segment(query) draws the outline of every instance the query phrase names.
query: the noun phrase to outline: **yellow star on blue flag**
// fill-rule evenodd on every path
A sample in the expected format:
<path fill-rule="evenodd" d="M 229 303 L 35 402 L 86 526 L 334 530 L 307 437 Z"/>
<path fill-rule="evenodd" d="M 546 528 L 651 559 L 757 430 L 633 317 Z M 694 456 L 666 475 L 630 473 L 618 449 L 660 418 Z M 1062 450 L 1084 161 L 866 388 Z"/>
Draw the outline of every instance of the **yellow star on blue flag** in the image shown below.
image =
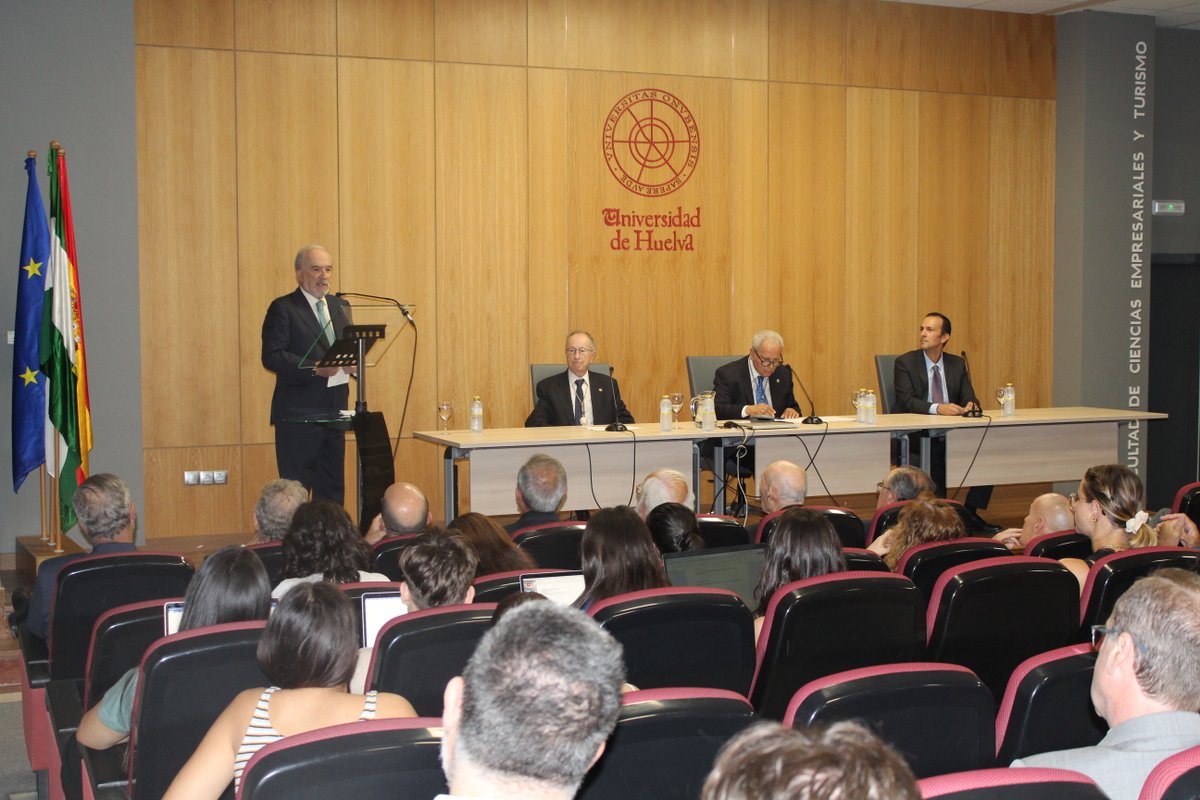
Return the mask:
<path fill-rule="evenodd" d="M 49 230 L 36 176 L 35 158 L 30 156 L 25 164 L 28 177 L 25 213 L 19 260 L 16 315 L 13 338 L 12 453 L 13 489 L 17 491 L 28 474 L 45 462 L 44 428 L 47 414 L 46 405 L 45 380 L 38 381 L 39 372 L 30 367 L 40 363 L 40 343 L 46 278 L 41 269 L 48 262 L 50 250 Z"/>
<path fill-rule="evenodd" d="M 25 372 L 17 376 L 24 380 L 24 385 L 35 384 L 37 383 L 38 372 L 27 367 Z"/>
<path fill-rule="evenodd" d="M 43 263 L 34 261 L 30 256 L 29 263 L 21 268 L 27 272 L 27 278 L 32 278 L 36 276 L 41 276 L 40 269 Z"/>

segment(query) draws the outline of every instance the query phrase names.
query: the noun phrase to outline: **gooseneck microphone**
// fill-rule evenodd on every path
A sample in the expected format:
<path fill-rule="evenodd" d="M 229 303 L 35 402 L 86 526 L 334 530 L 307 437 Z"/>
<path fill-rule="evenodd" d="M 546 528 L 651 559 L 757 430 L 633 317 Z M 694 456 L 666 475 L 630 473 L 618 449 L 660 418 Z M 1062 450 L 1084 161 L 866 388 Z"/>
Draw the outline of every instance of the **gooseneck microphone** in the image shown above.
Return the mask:
<path fill-rule="evenodd" d="M 336 297 L 340 298 L 347 297 L 353 297 L 376 300 L 392 303 L 400 310 L 403 315 L 415 328 L 416 324 L 408 306 L 401 303 L 396 299 L 391 297 L 360 293 L 339 291 L 334 293 Z"/>
<path fill-rule="evenodd" d="M 979 406 L 978 398 L 976 396 L 967 402 L 974 402 L 974 407 L 965 411 L 962 416 L 970 418 L 979 418 L 983 416 L 982 410 Z M 963 359 L 967 380 L 973 387 L 967 354 L 968 353 L 964 350 L 959 352 Z"/>
<path fill-rule="evenodd" d="M 800 377 L 791 365 L 786 363 L 782 366 L 786 366 L 798 385 L 799 385 L 804 395 L 810 404 L 811 415 L 801 420 L 802 424 L 824 424 L 824 420 L 815 415 L 815 404 L 811 396 Z"/>

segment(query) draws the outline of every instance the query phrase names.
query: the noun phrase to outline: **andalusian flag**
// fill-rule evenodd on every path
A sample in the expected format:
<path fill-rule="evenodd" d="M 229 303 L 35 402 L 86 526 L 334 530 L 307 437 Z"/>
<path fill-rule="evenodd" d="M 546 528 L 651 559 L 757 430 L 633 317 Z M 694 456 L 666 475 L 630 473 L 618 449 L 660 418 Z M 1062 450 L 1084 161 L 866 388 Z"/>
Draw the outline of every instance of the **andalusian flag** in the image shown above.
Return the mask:
<path fill-rule="evenodd" d="M 46 215 L 36 175 L 36 158 L 31 154 L 25 161 L 28 183 L 26 204 L 19 262 L 13 367 L 14 373 L 12 412 L 14 491 L 18 491 L 28 474 L 45 462 L 43 432 L 46 415 L 45 380 L 40 370 L 40 341 L 43 313 L 45 279 L 50 246 Z"/>
<path fill-rule="evenodd" d="M 61 530 L 66 532 L 76 522 L 71 502 L 77 488 L 88 475 L 88 455 L 92 446 L 92 436 L 82 313 L 65 153 L 53 142 L 49 158 L 50 217 L 52 221 L 53 235 L 50 247 L 50 269 L 46 277 L 41 344 L 41 363 L 47 382 L 46 465 L 53 476 L 58 465 Z"/>

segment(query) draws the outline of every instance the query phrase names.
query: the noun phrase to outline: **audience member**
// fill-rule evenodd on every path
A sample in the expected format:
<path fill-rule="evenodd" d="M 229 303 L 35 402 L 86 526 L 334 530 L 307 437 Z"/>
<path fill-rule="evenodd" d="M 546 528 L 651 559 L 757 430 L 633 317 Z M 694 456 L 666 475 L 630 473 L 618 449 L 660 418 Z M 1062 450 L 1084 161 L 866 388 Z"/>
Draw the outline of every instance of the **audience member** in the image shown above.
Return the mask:
<path fill-rule="evenodd" d="M 432 524 L 433 519 L 426 496 L 416 485 L 404 482 L 397 482 L 388 487 L 381 499 L 381 511 L 373 520 L 366 535 L 366 542 L 373 546 L 386 537 L 422 532 Z"/>
<path fill-rule="evenodd" d="M 935 486 L 930 476 L 918 467 L 910 466 L 901 466 L 890 470 L 882 482 L 877 485 L 878 489 L 876 511 L 895 502 L 906 502 L 922 496 L 934 496 Z"/>
<path fill-rule="evenodd" d="M 620 506 L 598 510 L 590 516 L 581 541 L 581 564 L 586 588 L 574 605 L 585 610 L 597 601 L 623 593 L 668 586 L 661 559 L 644 521 L 631 508 Z"/>
<path fill-rule="evenodd" d="M 1200 632 L 1200 576 L 1182 569 L 1165 569 L 1136 582 L 1117 602 L 1105 626 L 1093 626 L 1092 637 L 1098 653 L 1091 686 L 1091 698 L 1096 711 L 1109 724 L 1109 731 L 1098 745 L 1041 754 L 1014 761 L 1012 766 L 1049 767 L 1075 770 L 1090 776 L 1112 800 L 1136 800 L 1150 771 L 1164 758 L 1200 744 Z"/>
<path fill-rule="evenodd" d="M 1061 494 L 1053 493 L 1039 495 L 1032 503 L 1021 528 L 1010 528 L 993 535 L 994 539 L 1003 543 L 1012 551 L 1023 552 L 1032 539 L 1040 535 L 1054 532 L 1074 530 L 1074 519 L 1070 501 Z"/>
<path fill-rule="evenodd" d="M 905 552 L 910 548 L 918 545 L 961 538 L 966 535 L 963 523 L 959 515 L 951 505 L 943 500 L 922 497 L 908 502 L 900 512 L 897 525 L 872 541 L 868 549 L 881 555 L 889 568 L 895 569 Z"/>
<path fill-rule="evenodd" d="M 618 718 L 623 665 L 620 645 L 594 622 L 578 611 L 549 602 L 530 602 L 511 610 L 484 636 L 462 675 L 449 681 L 444 698 L 442 761 L 452 798 L 486 797 L 492 800 L 571 800 L 588 770 L 600 756 Z"/>
<path fill-rule="evenodd" d="M 696 516 L 692 509 L 684 505 L 672 502 L 658 505 L 648 515 L 645 520 L 655 546 L 661 554 L 698 550 L 704 548 L 704 542 L 699 533 L 699 528 Z"/>
<path fill-rule="evenodd" d="M 243 691 L 224 709 L 165 794 L 166 799 L 220 798 L 232 779 L 236 790 L 246 764 L 259 749 L 286 736 L 358 720 L 417 716 L 409 701 L 396 694 L 369 692 L 365 696 L 347 693 L 347 685 L 355 664 L 358 636 L 352 602 L 336 586 L 321 582 L 299 585 L 285 595 L 270 618 L 258 646 L 258 663 L 272 686 Z"/>
<path fill-rule="evenodd" d="M 1195 521 L 1183 513 L 1170 513 L 1163 516 L 1155 530 L 1159 546 L 1181 546 L 1195 549 L 1200 547 L 1200 532 Z"/>
<path fill-rule="evenodd" d="M 268 543 L 282 540 L 298 507 L 309 499 L 307 490 L 297 481 L 289 479 L 275 479 L 265 485 L 255 506 L 252 520 L 255 536 L 251 543 Z"/>
<path fill-rule="evenodd" d="M 766 515 L 787 507 L 803 505 L 807 494 L 807 476 L 803 469 L 791 461 L 781 460 L 772 463 L 762 470 L 759 485 L 759 491 L 762 509 Z"/>
<path fill-rule="evenodd" d="M 898 754 L 864 727 L 854 722 L 843 722 L 801 729 L 787 728 L 776 722 L 764 721 L 754 724 L 733 737 L 721 750 L 702 789 L 701 800 L 920 800 L 920 793 L 910 768 Z"/>
<path fill-rule="evenodd" d="M 762 574 L 755 590 L 757 605 L 755 612 L 755 635 L 760 633 L 770 600 L 779 589 L 791 582 L 847 570 L 847 564 L 838 535 L 829 520 L 818 512 L 801 507 L 793 507 L 781 514 L 766 547 Z"/>
<path fill-rule="evenodd" d="M 528 553 L 516 546 L 508 532 L 491 518 L 476 512 L 470 512 L 453 519 L 450 524 L 451 529 L 458 531 L 464 541 L 477 557 L 476 577 L 502 572 L 535 569 L 536 565 Z"/>
<path fill-rule="evenodd" d="M 515 501 L 521 517 L 505 527 L 509 534 L 526 527 L 560 521 L 558 511 L 567 496 L 567 476 L 563 465 L 556 459 L 544 454 L 535 454 L 518 471 L 515 493 Z"/>
<path fill-rule="evenodd" d="M 91 546 L 91 555 L 110 555 L 136 551 L 137 512 L 128 486 L 124 480 L 110 473 L 98 473 L 89 477 L 78 487 L 72 500 L 72 506 L 78 521 L 80 532 Z M 51 604 L 56 588 L 58 575 L 65 566 L 90 554 L 80 552 L 55 557 L 43 561 L 38 570 L 25 624 L 29 632 L 42 639 L 47 639 L 49 634 Z"/>
<path fill-rule="evenodd" d="M 687 477 L 682 473 L 674 469 L 664 468 L 653 471 L 646 476 L 638 490 L 637 513 L 644 520 L 655 507 L 664 503 L 673 502 L 695 508 L 694 496 L 689 486 Z"/>
<path fill-rule="evenodd" d="M 1155 533 L 1148 523 L 1149 515 L 1145 510 L 1145 494 L 1142 482 L 1137 474 L 1124 465 L 1112 464 L 1092 467 L 1087 470 L 1076 492 L 1072 493 L 1070 500 L 1073 509 L 1075 530 L 1091 538 L 1092 555 L 1085 559 L 1067 558 L 1060 561 L 1077 577 L 1082 591 L 1092 564 L 1103 556 L 1133 548 L 1153 546 L 1158 542 Z"/>
<path fill-rule="evenodd" d="M 550 601 L 544 594 L 534 592 L 515 591 L 502 598 L 496 605 L 492 618 L 493 625 L 499 622 L 501 618 L 514 609 L 527 603 L 541 601 Z"/>
<path fill-rule="evenodd" d="M 273 589 L 272 596 L 279 599 L 297 584 L 324 580 L 336 583 L 388 581 L 387 575 L 367 571 L 371 561 L 371 550 L 351 521 L 344 508 L 328 500 L 316 500 L 302 505 L 297 509 L 290 526 L 282 541 L 282 581 Z"/>

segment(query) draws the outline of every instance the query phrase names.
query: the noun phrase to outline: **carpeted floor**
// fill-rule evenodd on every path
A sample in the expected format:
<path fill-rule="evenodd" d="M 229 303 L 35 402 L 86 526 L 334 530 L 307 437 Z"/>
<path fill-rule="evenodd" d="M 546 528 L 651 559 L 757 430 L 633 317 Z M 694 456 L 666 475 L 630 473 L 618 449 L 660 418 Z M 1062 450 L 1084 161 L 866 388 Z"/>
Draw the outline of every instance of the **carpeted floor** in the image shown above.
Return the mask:
<path fill-rule="evenodd" d="M 23 800 L 27 797 L 36 797 L 36 780 L 28 762 L 23 735 L 22 714 L 20 693 L 0 693 L 0 798 L 11 798 L 11 800 Z"/>

